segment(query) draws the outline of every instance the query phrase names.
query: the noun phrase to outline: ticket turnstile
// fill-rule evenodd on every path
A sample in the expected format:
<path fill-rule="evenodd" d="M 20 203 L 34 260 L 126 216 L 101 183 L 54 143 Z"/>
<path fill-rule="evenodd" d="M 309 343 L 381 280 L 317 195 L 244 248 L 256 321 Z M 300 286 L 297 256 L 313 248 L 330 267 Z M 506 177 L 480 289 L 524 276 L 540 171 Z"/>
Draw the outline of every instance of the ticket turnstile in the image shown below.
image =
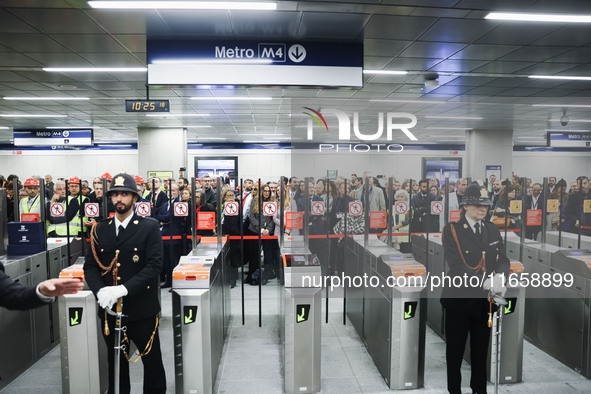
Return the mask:
<path fill-rule="evenodd" d="M 219 248 L 201 248 L 202 255 L 199 255 L 200 246 L 189 255 L 182 257 L 173 272 L 173 289 L 172 293 L 175 373 L 176 393 L 212 393 L 216 378 L 229 322 L 230 309 L 224 306 L 224 292 L 229 290 L 229 283 L 223 274 L 223 267 L 225 259 L 221 256 L 222 252 Z"/>
<path fill-rule="evenodd" d="M 561 232 L 561 247 L 565 248 L 574 249 L 578 249 L 578 234 L 574 233 L 565 232 Z M 548 231 L 546 234 L 546 242 L 553 245 L 558 245 L 559 231 Z M 581 249 L 591 249 L 591 236 L 581 235 Z"/>
<path fill-rule="evenodd" d="M 59 315 L 62 380 L 62 392 L 66 394 L 71 393 L 80 393 L 103 394 L 108 388 L 107 350 L 105 342 L 102 337 L 102 331 L 97 313 L 97 302 L 85 281 L 83 289 L 76 294 L 59 297 Z M 84 278 L 83 265 L 75 264 L 61 271 L 60 278 Z"/>
<path fill-rule="evenodd" d="M 284 375 L 284 391 L 288 393 L 315 393 L 321 390 L 321 301 L 322 297 L 321 278 L 321 268 L 318 260 L 303 244 L 300 239 L 295 239 L 281 249 L 283 264 L 284 289 L 282 289 L 280 297 L 280 338 L 282 346 L 282 356 Z"/>
<path fill-rule="evenodd" d="M 352 322 L 349 306 L 351 301 L 358 307 L 352 312 L 356 321 L 354 325 L 374 362 L 390 388 L 399 390 L 421 388 L 424 384 L 424 364 L 426 317 L 426 300 L 421 298 L 424 294 L 426 270 L 424 266 L 416 261 L 412 255 L 400 253 L 377 239 L 369 239 L 367 248 L 363 246 L 364 242 L 363 236 L 352 236 L 347 241 L 347 253 L 355 253 L 359 265 L 357 275 L 367 274 L 373 284 L 359 288 L 353 287 L 360 299 L 355 299 L 347 293 L 347 314 Z"/>
<path fill-rule="evenodd" d="M 569 249 L 557 251 L 552 257 L 551 267 L 546 271 L 552 275 L 558 274 L 563 278 L 567 275 L 572 275 L 572 286 L 550 286 L 544 290 L 547 297 L 543 299 L 543 309 L 538 315 L 536 336 L 532 339 L 532 343 L 541 348 L 587 378 L 591 378 L 591 250 L 586 249 L 582 250 Z"/>

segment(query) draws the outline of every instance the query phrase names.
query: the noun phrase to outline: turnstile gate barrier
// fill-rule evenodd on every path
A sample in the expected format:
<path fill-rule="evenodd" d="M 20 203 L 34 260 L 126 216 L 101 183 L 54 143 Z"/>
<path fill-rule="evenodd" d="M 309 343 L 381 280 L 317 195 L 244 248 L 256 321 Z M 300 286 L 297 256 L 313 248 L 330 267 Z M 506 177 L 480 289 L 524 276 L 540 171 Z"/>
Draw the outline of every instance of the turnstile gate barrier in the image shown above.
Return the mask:
<path fill-rule="evenodd" d="M 281 293 L 280 307 L 281 311 L 280 331 L 282 346 L 282 353 L 284 376 L 284 391 L 288 393 L 315 393 L 320 391 L 321 385 L 320 379 L 321 373 L 321 309 L 322 287 L 315 287 L 314 283 L 319 283 L 321 271 L 318 261 L 308 249 L 303 247 L 285 248 L 281 251 L 283 264 L 285 287 Z"/>
<path fill-rule="evenodd" d="M 172 293 L 174 346 L 175 382 L 177 393 L 212 393 L 217 375 L 225 338 L 227 334 L 224 314 L 231 312 L 224 307 L 224 287 L 229 291 L 229 283 L 225 282 L 222 272 L 223 258 L 210 255 L 202 256 L 196 255 L 199 249 L 190 255 L 182 257 L 173 272 L 173 289 Z"/>
<path fill-rule="evenodd" d="M 59 297 L 59 315 L 62 382 L 62 392 L 66 394 L 73 393 L 79 393 L 100 394 L 105 393 L 108 388 L 107 348 L 102 336 L 100 321 L 97 314 L 97 305 L 95 297 L 84 281 L 84 288 L 76 294 Z M 83 264 L 75 264 L 61 271 L 60 278 L 84 278 Z"/>

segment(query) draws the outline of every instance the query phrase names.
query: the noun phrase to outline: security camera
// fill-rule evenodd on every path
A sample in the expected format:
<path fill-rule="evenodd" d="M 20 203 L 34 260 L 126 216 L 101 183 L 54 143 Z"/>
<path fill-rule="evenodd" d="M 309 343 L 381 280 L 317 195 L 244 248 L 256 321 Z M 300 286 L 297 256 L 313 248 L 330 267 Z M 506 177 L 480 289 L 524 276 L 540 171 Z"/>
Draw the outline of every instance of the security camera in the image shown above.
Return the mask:
<path fill-rule="evenodd" d="M 564 111 L 562 117 L 560 118 L 560 122 L 561 126 L 566 126 L 568 125 L 569 119 L 566 114 L 566 111 Z"/>

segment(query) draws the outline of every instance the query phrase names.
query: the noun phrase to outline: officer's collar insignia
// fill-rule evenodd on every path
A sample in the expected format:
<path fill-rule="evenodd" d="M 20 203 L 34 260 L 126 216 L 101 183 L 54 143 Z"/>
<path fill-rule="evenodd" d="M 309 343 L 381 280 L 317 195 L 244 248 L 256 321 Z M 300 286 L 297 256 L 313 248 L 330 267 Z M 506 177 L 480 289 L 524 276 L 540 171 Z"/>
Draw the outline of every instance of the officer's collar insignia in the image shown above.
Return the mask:
<path fill-rule="evenodd" d="M 135 263 L 139 262 L 139 257 L 138 255 L 134 255 L 132 258 L 132 261 Z"/>
<path fill-rule="evenodd" d="M 140 222 L 138 220 L 134 220 L 133 224 L 134 223 L 136 225 Z"/>
<path fill-rule="evenodd" d="M 109 222 L 109 225 L 111 225 L 113 221 L 111 219 Z"/>
<path fill-rule="evenodd" d="M 469 225 L 465 224 L 462 226 L 466 229 L 469 227 L 467 226 Z"/>
<path fill-rule="evenodd" d="M 483 198 L 488 198 L 488 194 L 486 190 L 484 188 L 480 190 L 480 197 Z"/>
<path fill-rule="evenodd" d="M 114 186 L 119 186 L 123 187 L 124 185 L 125 178 L 121 176 L 119 176 L 115 178 L 114 183 L 115 181 Z"/>

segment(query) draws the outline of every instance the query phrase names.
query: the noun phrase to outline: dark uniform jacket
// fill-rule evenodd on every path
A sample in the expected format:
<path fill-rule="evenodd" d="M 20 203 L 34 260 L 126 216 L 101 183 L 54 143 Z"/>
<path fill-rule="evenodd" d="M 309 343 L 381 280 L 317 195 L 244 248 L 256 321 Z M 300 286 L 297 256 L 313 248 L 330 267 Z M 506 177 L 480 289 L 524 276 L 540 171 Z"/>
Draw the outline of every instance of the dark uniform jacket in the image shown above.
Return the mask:
<path fill-rule="evenodd" d="M 510 263 L 505 253 L 505 246 L 499 230 L 493 223 L 481 221 L 483 225 L 481 242 L 468 223 L 465 217 L 461 217 L 460 222 L 447 224 L 444 228 L 442 237 L 444 252 L 444 256 L 448 269 L 447 275 L 452 278 L 457 276 L 462 277 L 466 274 L 468 278 L 476 276 L 480 279 L 480 283 L 485 282 L 482 278 L 483 272 L 478 272 L 466 266 L 463 261 L 451 231 L 451 225 L 455 228 L 461 251 L 467 265 L 477 267 L 485 251 L 486 277 L 492 273 L 504 273 L 507 280 L 510 268 Z M 488 293 L 480 287 L 465 286 L 455 287 L 446 283 L 442 295 L 441 303 L 445 308 L 468 313 L 479 314 Z"/>
<path fill-rule="evenodd" d="M 10 309 L 24 310 L 38 307 L 47 304 L 38 297 L 35 287 L 25 287 L 16 283 L 8 276 L 4 273 L 2 265 L 0 263 L 0 306 Z"/>
<path fill-rule="evenodd" d="M 151 204 L 151 217 L 155 218 L 157 215 L 162 205 L 168 202 L 168 195 L 164 192 L 160 191 L 155 195 L 151 192 L 147 195 L 145 199 L 149 201 Z"/>
<path fill-rule="evenodd" d="M 119 280 L 117 284 L 124 284 L 128 291 L 128 295 L 123 298 L 123 313 L 128 321 L 140 320 L 156 315 L 160 310 L 158 295 L 158 285 L 162 268 L 163 246 L 159 228 L 159 223 L 154 219 L 148 217 L 144 218 L 134 214 L 131 220 L 118 240 L 116 236 L 114 219 L 104 220 L 97 224 L 96 232 L 98 243 L 95 248 L 97 254 L 103 266 L 108 266 L 115 257 L 116 250 L 120 251 L 118 258 L 120 265 L 118 273 Z M 84 267 L 85 278 L 92 292 L 96 295 L 101 288 L 114 285 L 112 271 L 101 277 L 102 270 L 95 260 L 91 248 L 87 248 Z M 102 317 L 104 312 L 100 310 L 98 315 Z"/>
<path fill-rule="evenodd" d="M 413 232 L 418 231 L 422 232 L 426 231 L 437 232 L 439 231 L 439 216 L 435 215 L 431 215 L 431 202 L 437 201 L 437 197 L 433 194 L 429 192 L 424 195 L 420 192 L 412 197 L 411 204 L 414 213 L 412 225 L 413 225 Z M 427 228 L 427 219 L 429 223 L 429 228 Z"/>

